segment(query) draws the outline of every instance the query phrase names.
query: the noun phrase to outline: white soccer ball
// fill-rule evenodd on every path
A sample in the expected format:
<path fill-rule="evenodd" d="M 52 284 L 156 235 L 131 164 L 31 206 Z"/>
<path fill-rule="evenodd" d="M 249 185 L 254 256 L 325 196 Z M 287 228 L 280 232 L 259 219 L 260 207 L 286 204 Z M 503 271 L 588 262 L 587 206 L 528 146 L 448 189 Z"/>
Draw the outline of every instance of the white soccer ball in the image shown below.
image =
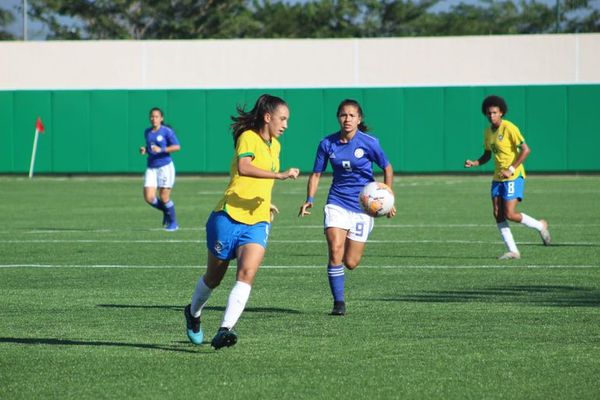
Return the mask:
<path fill-rule="evenodd" d="M 364 186 L 359 195 L 359 202 L 364 212 L 373 217 L 378 217 L 386 215 L 391 211 L 394 206 L 395 199 L 392 191 L 386 184 L 379 182 L 371 182 Z"/>

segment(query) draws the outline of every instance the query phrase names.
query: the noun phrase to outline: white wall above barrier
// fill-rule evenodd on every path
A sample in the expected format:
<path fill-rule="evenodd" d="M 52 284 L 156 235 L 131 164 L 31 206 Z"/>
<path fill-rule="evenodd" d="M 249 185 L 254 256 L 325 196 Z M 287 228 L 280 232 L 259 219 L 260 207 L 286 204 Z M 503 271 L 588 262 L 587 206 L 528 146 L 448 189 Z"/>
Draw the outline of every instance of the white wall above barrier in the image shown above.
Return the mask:
<path fill-rule="evenodd" d="M 449 37 L 359 39 L 288 39 L 129 41 L 76 41 L 0 42 L 0 90 L 59 89 L 246 88 L 382 87 L 409 86 L 438 86 L 600 83 L 600 34 L 555 34 L 549 35 L 516 35 Z"/>

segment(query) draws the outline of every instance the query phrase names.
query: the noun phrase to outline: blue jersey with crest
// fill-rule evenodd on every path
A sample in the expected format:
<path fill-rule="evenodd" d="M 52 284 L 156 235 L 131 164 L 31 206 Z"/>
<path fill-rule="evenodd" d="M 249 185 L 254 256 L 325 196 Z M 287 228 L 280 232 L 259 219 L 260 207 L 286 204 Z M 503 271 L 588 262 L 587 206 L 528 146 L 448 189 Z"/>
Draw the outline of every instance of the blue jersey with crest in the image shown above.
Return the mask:
<path fill-rule="evenodd" d="M 165 152 L 166 147 L 174 144 L 179 146 L 179 142 L 173 129 L 162 124 L 159 129 L 153 132 L 152 128 L 147 128 L 144 133 L 146 144 L 146 151 L 148 156 L 147 161 L 147 168 L 159 168 L 168 164 L 172 161 L 170 154 Z M 152 144 L 161 147 L 161 152 L 153 152 L 151 148 Z"/>
<path fill-rule="evenodd" d="M 356 212 L 363 212 L 359 204 L 358 196 L 361 190 L 367 183 L 374 181 L 372 166 L 373 163 L 377 164 L 382 170 L 390 164 L 384 153 L 377 138 L 364 133 L 359 130 L 350 141 L 346 143 L 340 142 L 340 131 L 323 138 L 318 147 L 314 165 L 313 172 L 318 173 L 324 172 L 329 161 L 333 170 L 333 179 L 328 196 L 327 203 L 337 205 L 345 209 Z"/>

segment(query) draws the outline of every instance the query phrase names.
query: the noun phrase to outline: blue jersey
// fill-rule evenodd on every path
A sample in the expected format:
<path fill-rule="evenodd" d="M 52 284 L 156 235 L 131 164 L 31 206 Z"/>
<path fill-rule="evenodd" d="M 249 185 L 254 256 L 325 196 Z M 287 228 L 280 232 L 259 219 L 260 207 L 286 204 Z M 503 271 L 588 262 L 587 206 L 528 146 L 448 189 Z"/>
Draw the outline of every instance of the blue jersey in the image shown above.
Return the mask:
<path fill-rule="evenodd" d="M 148 168 L 158 168 L 169 164 L 172 160 L 169 153 L 165 152 L 166 148 L 171 145 L 180 145 L 173 129 L 162 124 L 161 126 L 157 131 L 153 131 L 152 128 L 147 128 L 144 133 L 146 144 L 146 151 L 148 155 L 147 162 Z M 156 153 L 152 151 L 151 146 L 154 145 L 161 147 L 161 152 Z"/>
<path fill-rule="evenodd" d="M 358 199 L 361 189 L 368 183 L 374 181 L 372 163 L 377 164 L 382 170 L 390 164 L 384 153 L 377 138 L 366 134 L 358 130 L 353 138 L 347 143 L 340 142 L 340 131 L 326 137 L 321 141 L 318 147 L 314 165 L 313 172 L 318 173 L 324 172 L 329 160 L 333 170 L 333 181 L 329 191 L 327 203 L 337 205 L 345 209 L 356 212 L 362 212 Z"/>

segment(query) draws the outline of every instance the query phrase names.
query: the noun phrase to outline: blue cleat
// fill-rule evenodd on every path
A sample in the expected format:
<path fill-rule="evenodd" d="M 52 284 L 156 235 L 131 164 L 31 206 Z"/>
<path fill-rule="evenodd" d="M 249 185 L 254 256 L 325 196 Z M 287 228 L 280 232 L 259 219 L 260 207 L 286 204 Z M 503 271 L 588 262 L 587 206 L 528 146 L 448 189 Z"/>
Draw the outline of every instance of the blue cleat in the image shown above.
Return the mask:
<path fill-rule="evenodd" d="M 186 320 L 187 336 L 191 343 L 197 345 L 201 345 L 203 341 L 203 332 L 200 325 L 200 318 L 194 318 L 191 314 L 191 305 L 189 304 L 185 307 L 184 312 L 185 318 Z"/>
<path fill-rule="evenodd" d="M 217 350 L 223 347 L 229 347 L 235 345 L 237 341 L 237 335 L 234 331 L 227 328 L 221 327 L 217 333 L 214 337 L 211 342 L 211 346 L 216 350 Z"/>
<path fill-rule="evenodd" d="M 169 232 L 175 231 L 179 229 L 179 226 L 176 221 L 171 221 L 173 222 L 169 222 L 169 223 L 164 229 Z"/>

